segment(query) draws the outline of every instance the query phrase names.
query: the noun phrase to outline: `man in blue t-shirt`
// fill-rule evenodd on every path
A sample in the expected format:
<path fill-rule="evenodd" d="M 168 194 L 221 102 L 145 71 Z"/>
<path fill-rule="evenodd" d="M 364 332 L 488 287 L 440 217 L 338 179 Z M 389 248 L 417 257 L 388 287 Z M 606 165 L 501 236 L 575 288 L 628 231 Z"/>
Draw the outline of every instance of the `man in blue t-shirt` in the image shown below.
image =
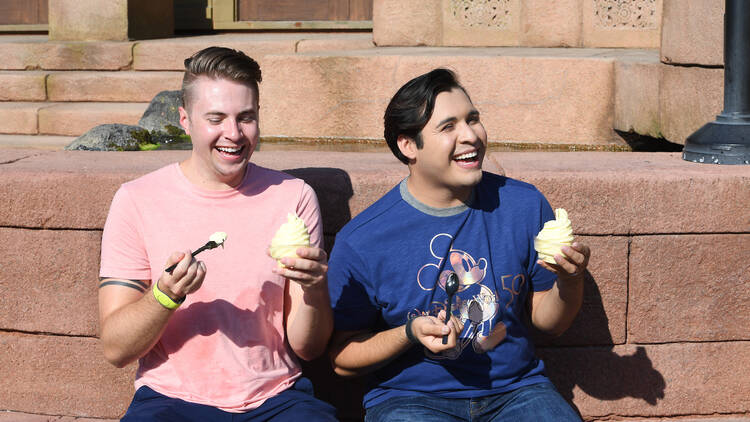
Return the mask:
<path fill-rule="evenodd" d="M 338 233 L 329 263 L 329 286 L 335 318 L 335 331 L 330 352 L 335 372 L 347 376 L 369 374 L 369 389 L 364 398 L 367 421 L 411 420 L 448 421 L 464 420 L 561 421 L 581 420 L 546 378 L 543 362 L 536 358 L 525 321 L 544 331 L 558 335 L 568 328 L 582 304 L 583 275 L 590 255 L 589 247 L 577 242 L 563 247 L 552 265 L 538 259 L 532 242 L 546 221 L 554 219 L 552 209 L 542 194 L 532 185 L 482 171 L 482 162 L 487 149 L 487 134 L 466 91 L 449 70 L 437 69 L 409 81 L 394 95 L 385 112 L 385 139 L 396 157 L 409 166 L 410 176 L 356 217 Z"/>

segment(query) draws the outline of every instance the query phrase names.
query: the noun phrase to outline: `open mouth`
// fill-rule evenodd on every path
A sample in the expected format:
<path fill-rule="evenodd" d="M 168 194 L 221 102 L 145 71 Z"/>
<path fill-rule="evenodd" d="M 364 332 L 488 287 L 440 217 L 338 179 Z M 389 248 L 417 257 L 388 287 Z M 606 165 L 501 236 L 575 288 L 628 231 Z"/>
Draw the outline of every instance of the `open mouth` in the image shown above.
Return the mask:
<path fill-rule="evenodd" d="M 458 155 L 453 158 L 456 161 L 460 163 L 472 163 L 478 161 L 478 155 L 477 151 L 472 151 L 474 152 L 470 152 Z"/>
<path fill-rule="evenodd" d="M 238 147 L 218 147 L 218 146 L 214 148 L 222 154 L 222 155 L 230 157 L 239 157 L 242 153 L 245 147 L 246 146 Z"/>

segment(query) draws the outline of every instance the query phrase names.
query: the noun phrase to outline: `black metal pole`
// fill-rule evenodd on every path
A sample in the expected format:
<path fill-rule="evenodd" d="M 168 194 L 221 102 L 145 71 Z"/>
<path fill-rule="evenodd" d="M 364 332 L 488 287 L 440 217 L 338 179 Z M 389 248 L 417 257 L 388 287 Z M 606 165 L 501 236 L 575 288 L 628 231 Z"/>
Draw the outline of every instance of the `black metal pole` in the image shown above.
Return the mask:
<path fill-rule="evenodd" d="M 750 164 L 750 0 L 725 0 L 724 29 L 724 109 L 714 122 L 708 123 L 687 138 L 683 152 L 683 160 L 703 163 L 726 164 Z"/>

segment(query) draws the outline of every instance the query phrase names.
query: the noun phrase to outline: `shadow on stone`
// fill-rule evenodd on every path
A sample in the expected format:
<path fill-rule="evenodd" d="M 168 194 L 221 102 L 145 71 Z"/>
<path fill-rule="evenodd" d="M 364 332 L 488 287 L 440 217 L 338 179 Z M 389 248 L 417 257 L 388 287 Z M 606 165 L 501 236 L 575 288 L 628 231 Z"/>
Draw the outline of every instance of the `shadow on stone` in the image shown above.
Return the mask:
<path fill-rule="evenodd" d="M 665 379 L 654 367 L 644 347 L 638 345 L 631 355 L 620 355 L 615 352 L 614 346 L 600 292 L 595 279 L 587 271 L 584 287 L 584 301 L 582 309 L 570 329 L 562 337 L 551 339 L 538 332 L 533 333 L 536 343 L 542 345 L 538 349 L 538 353 L 545 363 L 548 375 L 563 397 L 578 411 L 572 401 L 574 396 L 573 391 L 576 386 L 595 399 L 610 401 L 630 397 L 643 400 L 653 406 L 658 400 L 663 398 L 666 385 Z"/>
<path fill-rule="evenodd" d="M 683 145 L 671 142 L 664 138 L 657 138 L 632 132 L 627 132 L 615 130 L 616 134 L 625 141 L 634 152 L 681 152 L 684 146 Z"/>

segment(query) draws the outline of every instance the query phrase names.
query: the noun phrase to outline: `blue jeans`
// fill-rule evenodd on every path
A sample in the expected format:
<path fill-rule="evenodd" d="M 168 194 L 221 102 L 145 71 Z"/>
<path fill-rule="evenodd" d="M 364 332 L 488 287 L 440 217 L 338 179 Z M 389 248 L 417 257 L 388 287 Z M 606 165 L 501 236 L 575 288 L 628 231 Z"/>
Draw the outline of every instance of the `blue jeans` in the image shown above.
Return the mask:
<path fill-rule="evenodd" d="M 122 421 L 131 422 L 151 421 L 158 422 L 208 422 L 250 422 L 268 421 L 279 422 L 337 422 L 336 411 L 333 406 L 314 397 L 311 382 L 306 378 L 300 378 L 292 387 L 267 400 L 259 407 L 244 413 L 231 413 L 209 406 L 188 402 L 178 399 L 165 396 L 145 386 L 138 389 Z"/>
<path fill-rule="evenodd" d="M 562 397 L 551 383 L 545 382 L 523 387 L 509 392 L 471 399 L 464 399 L 414 396 L 393 398 L 367 409 L 365 421 L 370 422 L 428 421 L 432 422 L 479 421 L 495 422 L 504 421 L 516 422 L 521 421 L 535 422 L 558 421 L 582 421 L 578 415 Z"/>

